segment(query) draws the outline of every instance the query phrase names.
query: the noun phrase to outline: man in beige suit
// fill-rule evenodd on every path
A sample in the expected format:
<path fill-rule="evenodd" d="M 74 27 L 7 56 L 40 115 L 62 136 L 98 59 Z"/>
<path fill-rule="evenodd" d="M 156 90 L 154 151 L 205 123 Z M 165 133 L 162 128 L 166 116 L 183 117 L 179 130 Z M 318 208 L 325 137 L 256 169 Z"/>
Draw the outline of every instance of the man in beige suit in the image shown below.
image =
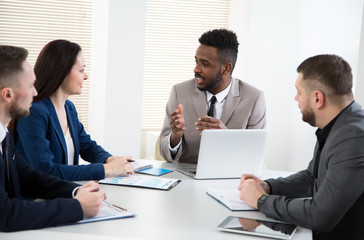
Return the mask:
<path fill-rule="evenodd" d="M 256 128 L 260 129 L 265 127 L 266 121 L 265 115 L 266 111 L 263 92 L 248 84 L 231 76 L 236 62 L 239 44 L 236 36 L 234 32 L 224 29 L 216 29 L 207 32 L 202 35 L 199 40 L 200 44 L 196 51 L 195 59 L 196 65 L 194 70 L 195 78 L 175 85 L 172 89 L 169 100 L 166 107 L 166 115 L 162 131 L 160 137 L 160 152 L 164 159 L 170 162 L 176 162 L 197 163 L 201 135 L 201 131 L 205 129 L 235 129 Z"/>

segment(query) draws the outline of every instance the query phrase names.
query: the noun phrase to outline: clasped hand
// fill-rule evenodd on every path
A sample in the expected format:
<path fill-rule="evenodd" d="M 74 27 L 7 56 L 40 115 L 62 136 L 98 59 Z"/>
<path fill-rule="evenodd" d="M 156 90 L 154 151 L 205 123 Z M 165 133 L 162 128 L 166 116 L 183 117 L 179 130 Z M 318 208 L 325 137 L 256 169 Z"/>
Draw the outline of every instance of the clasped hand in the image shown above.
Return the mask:
<path fill-rule="evenodd" d="M 81 205 L 84 217 L 85 218 L 93 217 L 97 215 L 101 207 L 102 203 L 106 198 L 106 195 L 104 191 L 99 185 L 99 184 L 93 181 L 89 181 L 84 185 L 79 188 L 76 193 L 75 199 L 77 199 Z"/>
<path fill-rule="evenodd" d="M 109 157 L 105 162 L 104 166 L 105 170 L 105 176 L 108 177 L 114 177 L 122 175 L 131 175 L 135 172 L 134 171 L 133 165 L 127 161 L 133 158 L 130 156 L 112 156 L 114 157 Z"/>
<path fill-rule="evenodd" d="M 257 177 L 251 174 L 243 174 L 241 178 L 241 182 L 238 188 L 240 192 L 240 199 L 244 201 L 246 203 L 251 207 L 255 209 L 257 209 L 257 202 L 261 195 L 265 193 L 269 193 L 270 189 L 268 184 Z"/>

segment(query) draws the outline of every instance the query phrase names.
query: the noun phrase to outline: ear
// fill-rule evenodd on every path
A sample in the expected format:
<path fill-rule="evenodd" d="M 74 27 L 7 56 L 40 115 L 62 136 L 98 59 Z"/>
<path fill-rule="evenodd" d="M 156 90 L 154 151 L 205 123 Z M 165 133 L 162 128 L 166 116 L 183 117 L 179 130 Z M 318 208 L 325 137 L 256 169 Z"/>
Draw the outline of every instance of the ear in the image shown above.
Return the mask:
<path fill-rule="evenodd" d="M 316 90 L 318 91 L 313 91 L 313 97 L 312 101 L 313 99 L 313 104 L 315 104 L 316 108 L 317 109 L 321 109 L 326 103 L 326 97 L 323 92 Z"/>
<path fill-rule="evenodd" d="M 222 69 L 222 74 L 225 75 L 229 75 L 230 77 L 232 69 L 232 64 L 230 63 L 225 63 L 227 64 L 223 64 Z"/>
<path fill-rule="evenodd" d="M 6 103 L 10 103 L 11 102 L 14 95 L 13 90 L 12 88 L 8 87 L 3 87 L 5 88 L 1 89 L 1 96 L 0 96 L 2 101 Z"/>

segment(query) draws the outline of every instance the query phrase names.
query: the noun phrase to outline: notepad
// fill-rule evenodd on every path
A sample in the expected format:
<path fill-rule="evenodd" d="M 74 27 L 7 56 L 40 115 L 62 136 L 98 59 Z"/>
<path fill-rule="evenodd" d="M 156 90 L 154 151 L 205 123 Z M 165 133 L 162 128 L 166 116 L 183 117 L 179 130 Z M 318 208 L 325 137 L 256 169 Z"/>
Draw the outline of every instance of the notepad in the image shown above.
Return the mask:
<path fill-rule="evenodd" d="M 73 224 L 79 224 L 93 222 L 109 220 L 125 218 L 134 217 L 135 215 L 129 212 L 119 209 L 108 203 L 104 202 L 103 203 L 98 214 L 94 217 L 88 218 L 86 218 L 75 223 Z"/>
<path fill-rule="evenodd" d="M 242 200 L 240 198 L 240 193 L 237 189 L 233 189 L 213 188 L 209 188 L 206 193 L 210 196 L 212 197 L 226 207 L 233 211 L 238 211 L 255 210 L 248 205 Z"/>
<path fill-rule="evenodd" d="M 99 183 L 104 184 L 119 185 L 121 186 L 138 187 L 155 189 L 164 190 L 169 190 L 171 189 L 178 184 L 178 183 L 182 181 L 178 179 L 162 178 L 156 177 L 150 177 L 138 176 L 132 175 L 134 176 L 124 176 L 112 178 L 106 178 L 104 179 L 99 181 Z"/>

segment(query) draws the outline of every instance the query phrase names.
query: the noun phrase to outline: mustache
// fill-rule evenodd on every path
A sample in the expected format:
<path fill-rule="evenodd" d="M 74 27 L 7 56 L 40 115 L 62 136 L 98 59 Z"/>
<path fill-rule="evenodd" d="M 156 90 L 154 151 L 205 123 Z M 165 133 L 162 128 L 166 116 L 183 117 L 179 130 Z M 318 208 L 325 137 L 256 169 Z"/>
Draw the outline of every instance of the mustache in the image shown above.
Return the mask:
<path fill-rule="evenodd" d="M 195 73 L 195 78 L 200 78 L 204 79 L 199 73 Z"/>

